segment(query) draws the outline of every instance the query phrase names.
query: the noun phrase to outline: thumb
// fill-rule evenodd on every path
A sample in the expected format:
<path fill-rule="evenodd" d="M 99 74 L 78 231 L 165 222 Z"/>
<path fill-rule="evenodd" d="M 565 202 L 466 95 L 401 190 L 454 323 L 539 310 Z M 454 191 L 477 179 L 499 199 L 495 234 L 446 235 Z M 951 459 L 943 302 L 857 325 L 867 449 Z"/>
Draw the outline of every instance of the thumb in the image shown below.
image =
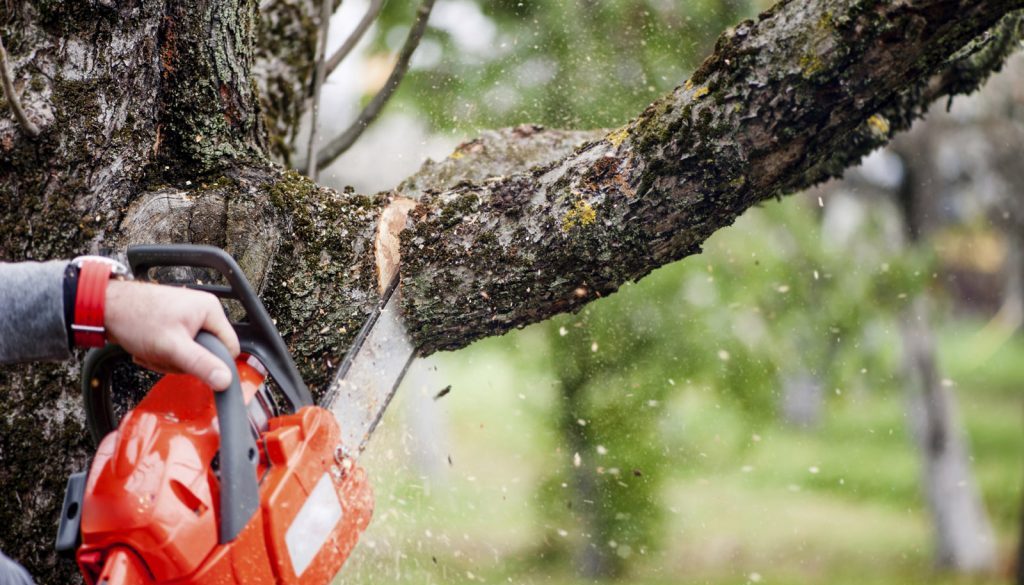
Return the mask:
<path fill-rule="evenodd" d="M 179 354 L 175 356 L 178 367 L 185 373 L 193 375 L 208 384 L 215 390 L 224 390 L 231 384 L 232 374 L 226 364 L 209 351 L 194 341 L 190 340 L 185 344 L 178 346 L 182 349 Z"/>

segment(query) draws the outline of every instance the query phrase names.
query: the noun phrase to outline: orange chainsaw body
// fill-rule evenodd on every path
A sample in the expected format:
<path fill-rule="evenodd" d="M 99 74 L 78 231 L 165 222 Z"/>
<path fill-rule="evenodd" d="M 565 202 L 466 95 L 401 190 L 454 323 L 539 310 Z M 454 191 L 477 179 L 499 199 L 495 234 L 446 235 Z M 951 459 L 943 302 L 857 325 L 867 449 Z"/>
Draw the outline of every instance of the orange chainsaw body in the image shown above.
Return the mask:
<path fill-rule="evenodd" d="M 216 469 L 219 444 L 218 421 L 211 388 L 189 375 L 165 375 L 100 444 L 89 473 L 82 502 L 81 543 L 75 557 L 88 585 L 122 585 L 172 583 L 176 585 L 247 584 L 326 585 L 338 572 L 372 517 L 372 494 L 364 470 L 339 454 L 340 431 L 332 414 L 314 405 L 269 420 L 257 439 L 260 507 L 233 541 L 222 544 L 218 542 L 219 481 Z M 251 402 L 266 378 L 243 354 L 236 362 L 244 395 Z"/>

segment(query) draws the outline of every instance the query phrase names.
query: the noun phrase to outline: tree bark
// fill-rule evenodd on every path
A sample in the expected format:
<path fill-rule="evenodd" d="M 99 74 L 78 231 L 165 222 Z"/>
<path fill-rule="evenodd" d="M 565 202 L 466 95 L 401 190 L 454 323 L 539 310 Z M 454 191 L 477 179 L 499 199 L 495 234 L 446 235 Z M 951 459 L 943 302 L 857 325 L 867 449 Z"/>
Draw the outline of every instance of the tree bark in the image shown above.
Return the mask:
<path fill-rule="evenodd" d="M 751 206 L 830 178 L 909 124 L 936 98 L 974 90 L 998 65 L 1018 40 L 1021 0 L 917 0 L 908 2 L 791 0 L 727 32 L 692 79 L 617 131 L 586 134 L 543 131 L 529 127 L 492 134 L 462 146 L 449 160 L 429 166 L 407 184 L 418 203 L 401 238 L 405 313 L 421 353 L 453 348 L 581 306 L 668 262 L 698 252 L 703 240 Z M 5 3 L 0 20 L 11 68 L 23 85 L 22 106 L 41 132 L 37 138 L 23 134 L 3 102 L 0 112 L 0 252 L 6 260 L 65 257 L 93 251 L 121 252 L 132 243 L 182 241 L 220 245 L 235 254 L 274 315 L 311 387 L 321 388 L 377 298 L 373 237 L 390 194 L 366 196 L 328 190 L 273 164 L 271 156 L 286 160 L 312 72 L 316 26 L 314 1 L 272 2 L 258 15 L 256 0 L 85 0 L 78 2 Z M 27 564 L 41 582 L 67 582 L 72 568 L 57 564 L 49 550 L 65 475 L 84 464 L 88 452 L 75 390 L 75 363 L 7 368 L 0 375 L 5 416 L 0 422 L 0 482 L 11 494 L 0 507 L 0 547 Z M 488 167 L 490 150 L 524 154 Z"/>

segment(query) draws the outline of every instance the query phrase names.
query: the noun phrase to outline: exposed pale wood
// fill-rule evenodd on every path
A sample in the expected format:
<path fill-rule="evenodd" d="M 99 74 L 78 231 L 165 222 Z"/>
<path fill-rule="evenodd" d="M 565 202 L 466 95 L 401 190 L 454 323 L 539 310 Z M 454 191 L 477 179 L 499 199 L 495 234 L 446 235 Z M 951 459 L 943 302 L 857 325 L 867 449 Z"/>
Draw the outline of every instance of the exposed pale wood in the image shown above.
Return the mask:
<path fill-rule="evenodd" d="M 406 225 L 408 215 L 416 206 L 416 201 L 403 197 L 394 197 L 381 214 L 374 243 L 375 261 L 378 274 L 378 290 L 383 294 L 400 268 L 400 234 Z"/>

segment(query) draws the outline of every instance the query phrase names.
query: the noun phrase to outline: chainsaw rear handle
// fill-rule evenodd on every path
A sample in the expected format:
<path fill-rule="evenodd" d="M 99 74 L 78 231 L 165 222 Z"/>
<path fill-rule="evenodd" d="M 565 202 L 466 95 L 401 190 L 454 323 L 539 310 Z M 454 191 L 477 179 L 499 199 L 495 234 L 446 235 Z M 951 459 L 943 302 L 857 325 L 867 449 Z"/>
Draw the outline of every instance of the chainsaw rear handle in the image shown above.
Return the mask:
<path fill-rule="evenodd" d="M 188 288 L 208 292 L 222 298 L 237 300 L 246 311 L 245 321 L 232 323 L 240 342 L 241 350 L 257 357 L 267 369 L 271 377 L 279 386 L 290 404 L 292 413 L 302 407 L 314 404 L 311 394 L 303 381 L 285 344 L 272 320 L 235 260 L 226 251 L 213 246 L 182 244 L 139 245 L 128 248 L 127 257 L 133 272 L 138 279 L 145 279 L 152 268 L 163 267 L 200 267 L 214 270 L 223 276 L 229 286 L 196 283 L 186 284 Z"/>
<path fill-rule="evenodd" d="M 196 336 L 196 342 L 212 353 L 229 367 L 232 377 L 231 383 L 226 390 L 214 392 L 220 439 L 219 461 L 220 487 L 220 508 L 219 541 L 223 544 L 233 541 L 249 521 L 259 506 L 260 500 L 256 469 L 259 454 L 250 428 L 238 371 L 230 352 L 218 338 L 209 332 L 203 331 Z"/>

